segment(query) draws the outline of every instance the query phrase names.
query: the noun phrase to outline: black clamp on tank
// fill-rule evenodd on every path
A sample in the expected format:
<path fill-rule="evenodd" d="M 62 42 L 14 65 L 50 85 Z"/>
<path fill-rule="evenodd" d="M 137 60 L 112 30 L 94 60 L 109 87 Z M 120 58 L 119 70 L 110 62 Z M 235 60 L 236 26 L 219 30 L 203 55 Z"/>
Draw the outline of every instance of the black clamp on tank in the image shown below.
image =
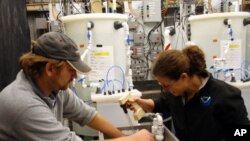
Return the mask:
<path fill-rule="evenodd" d="M 245 26 L 249 24 L 250 24 L 250 17 L 246 18 L 244 18 L 243 21 L 243 25 Z"/>
<path fill-rule="evenodd" d="M 123 27 L 122 23 L 118 21 L 115 21 L 114 24 L 114 28 L 117 30 Z"/>
<path fill-rule="evenodd" d="M 87 27 L 89 31 L 90 30 L 93 29 L 94 25 L 95 24 L 91 21 L 90 20 L 88 24 L 89 24 L 91 25 Z"/>

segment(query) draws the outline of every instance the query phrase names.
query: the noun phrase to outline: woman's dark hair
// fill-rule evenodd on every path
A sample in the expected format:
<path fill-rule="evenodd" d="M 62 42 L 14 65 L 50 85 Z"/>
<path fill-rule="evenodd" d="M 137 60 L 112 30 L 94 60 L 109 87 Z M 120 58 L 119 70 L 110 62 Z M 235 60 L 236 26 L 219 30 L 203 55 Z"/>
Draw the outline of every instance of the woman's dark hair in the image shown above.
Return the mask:
<path fill-rule="evenodd" d="M 181 51 L 182 50 L 169 50 L 161 53 L 158 57 L 153 65 L 152 72 L 155 76 L 165 76 L 169 78 L 174 80 L 178 80 L 180 77 L 182 73 L 186 73 L 191 76 L 193 75 L 197 75 L 202 77 L 206 77 L 208 76 L 208 72 L 206 71 L 206 67 L 205 56 L 202 50 L 197 46 L 193 45 L 185 48 Z"/>

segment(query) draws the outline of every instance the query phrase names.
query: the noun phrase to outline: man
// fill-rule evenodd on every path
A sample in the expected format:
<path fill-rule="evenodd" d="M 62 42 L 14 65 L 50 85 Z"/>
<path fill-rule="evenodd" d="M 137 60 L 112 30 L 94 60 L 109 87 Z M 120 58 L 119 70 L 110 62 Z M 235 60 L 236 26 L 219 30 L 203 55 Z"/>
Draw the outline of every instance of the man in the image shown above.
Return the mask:
<path fill-rule="evenodd" d="M 15 80 L 3 90 L 0 94 L 0 140 L 4 140 L 15 141 L 19 140 L 26 141 L 46 141 L 50 140 L 63 141 L 77 141 L 81 139 L 67 128 L 62 125 L 63 118 L 67 118 L 76 122 L 83 126 L 86 125 L 102 132 L 113 138 L 120 137 L 119 139 L 113 139 L 118 141 L 127 140 L 137 140 L 140 138 L 147 141 L 153 140 L 153 136 L 147 131 L 143 130 L 131 136 L 123 137 L 122 133 L 95 111 L 95 109 L 87 105 L 68 88 L 72 80 L 77 77 L 77 73 L 86 73 L 90 72 L 91 68 L 81 60 L 79 52 L 75 43 L 68 37 L 64 34 L 57 32 L 50 32 L 40 36 L 32 46 L 32 51 L 22 55 L 19 61 L 22 69 L 18 74 Z"/>

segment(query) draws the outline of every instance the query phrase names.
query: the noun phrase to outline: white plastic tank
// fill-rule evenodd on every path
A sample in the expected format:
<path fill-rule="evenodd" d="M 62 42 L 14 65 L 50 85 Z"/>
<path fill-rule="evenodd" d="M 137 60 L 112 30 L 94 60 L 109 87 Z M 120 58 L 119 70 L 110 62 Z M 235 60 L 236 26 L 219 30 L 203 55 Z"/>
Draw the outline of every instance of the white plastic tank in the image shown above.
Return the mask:
<path fill-rule="evenodd" d="M 228 32 L 228 26 L 224 25 L 224 20 L 227 19 L 231 20 L 231 29 L 232 27 L 234 41 L 238 42 L 241 48 L 239 53 L 232 57 L 234 59 L 238 59 L 238 56 L 242 62 L 246 59 L 246 55 L 247 48 L 249 48 L 248 44 L 247 33 L 247 26 L 243 26 L 243 20 L 249 17 L 250 13 L 246 12 L 232 12 L 228 13 L 217 13 L 191 16 L 189 19 L 191 28 L 191 41 L 194 42 L 203 49 L 204 53 L 205 53 L 207 66 L 209 68 L 213 63 L 213 57 L 220 57 L 222 53 L 222 46 L 225 41 L 229 39 Z M 242 96 L 244 100 L 248 113 L 248 117 L 250 118 L 250 91 L 250 83 L 245 81 L 245 83 L 237 81 L 237 82 L 228 83 L 234 86 L 239 88 L 242 92 Z"/>
<path fill-rule="evenodd" d="M 208 68 L 212 66 L 214 62 L 213 58 L 218 57 L 216 58 L 223 57 L 227 57 L 227 61 L 231 63 L 235 67 L 240 67 L 241 61 L 245 60 L 246 40 L 246 34 L 247 28 L 243 24 L 243 19 L 249 17 L 250 15 L 248 12 L 231 12 L 229 13 L 218 13 L 199 15 L 192 16 L 189 18 L 191 29 L 191 41 L 195 43 L 202 48 L 206 56 L 206 60 Z M 235 51 L 228 52 L 225 48 L 228 42 L 233 37 L 233 43 L 236 43 Z M 228 25 L 225 25 L 224 22 L 226 20 L 230 20 L 231 27 L 233 35 L 230 37 L 229 33 L 229 29 Z"/>
<path fill-rule="evenodd" d="M 127 23 L 128 18 L 127 15 L 110 13 L 106 14 L 100 13 L 93 13 L 91 14 L 85 14 L 71 15 L 63 17 L 61 19 L 64 25 L 64 32 L 71 38 L 75 41 L 80 50 L 80 53 L 83 54 L 88 47 L 91 46 L 85 58 L 84 59 L 87 63 L 92 69 L 91 73 L 87 77 L 89 82 L 93 82 L 97 81 L 101 79 L 106 79 L 107 74 L 109 69 L 110 70 L 108 79 L 115 79 L 119 81 L 118 83 L 116 80 L 115 84 L 110 84 L 111 86 L 115 86 L 120 88 L 121 84 L 119 84 L 122 80 L 124 76 L 121 70 L 125 72 L 128 66 L 127 57 L 127 47 L 125 39 L 126 39 L 126 32 L 123 27 L 117 30 L 114 27 L 114 22 L 118 21 L 122 23 L 125 22 Z M 84 88 L 79 84 L 77 79 L 76 84 L 76 91 L 79 97 L 86 101 L 90 101 L 90 93 L 94 90 L 91 88 Z M 108 117 L 106 117 L 111 123 L 115 123 L 113 118 L 118 118 L 111 116 L 113 112 L 117 113 L 117 111 L 121 110 L 120 105 L 116 106 L 112 105 L 112 110 L 107 106 L 103 106 L 104 110 L 96 109 L 101 113 L 108 113 Z M 73 128 L 78 134 L 86 136 L 97 136 L 97 132 L 87 128 L 83 128 L 74 123 Z M 87 27 L 89 22 L 93 22 L 93 27 L 90 31 Z M 88 35 L 88 31 L 92 32 L 91 40 L 89 40 Z M 124 116 L 124 112 L 118 116 L 122 121 L 127 120 L 119 117 Z M 113 65 L 115 68 L 111 69 Z"/>
<path fill-rule="evenodd" d="M 114 22 L 116 21 L 123 22 L 127 22 L 127 15 L 110 13 L 109 14 L 97 13 L 90 14 L 84 14 L 72 15 L 66 16 L 61 19 L 64 24 L 65 33 L 75 41 L 79 47 L 82 54 L 87 48 L 89 41 L 87 35 L 88 32 L 87 25 L 89 22 L 93 22 L 93 28 L 91 29 L 92 35 L 92 43 L 91 48 L 85 58 L 88 63 L 92 68 L 93 71 L 89 74 L 89 79 L 93 81 L 100 79 L 105 79 L 107 71 L 111 66 L 115 65 L 120 66 L 125 72 L 126 66 L 126 61 L 125 32 L 123 28 L 116 30 L 114 27 Z M 119 80 L 122 76 L 122 72 L 118 69 L 114 69 L 110 77 L 118 77 Z M 95 54 L 92 53 L 95 52 Z"/>

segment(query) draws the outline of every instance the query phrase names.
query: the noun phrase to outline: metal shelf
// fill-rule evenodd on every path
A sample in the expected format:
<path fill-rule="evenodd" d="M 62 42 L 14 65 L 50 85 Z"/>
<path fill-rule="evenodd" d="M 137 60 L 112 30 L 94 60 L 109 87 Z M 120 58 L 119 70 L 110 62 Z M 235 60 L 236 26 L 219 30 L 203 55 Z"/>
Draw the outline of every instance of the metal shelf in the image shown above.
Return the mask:
<path fill-rule="evenodd" d="M 26 7 L 28 12 L 31 11 L 29 12 L 36 11 L 49 11 L 48 3 L 26 3 Z"/>

